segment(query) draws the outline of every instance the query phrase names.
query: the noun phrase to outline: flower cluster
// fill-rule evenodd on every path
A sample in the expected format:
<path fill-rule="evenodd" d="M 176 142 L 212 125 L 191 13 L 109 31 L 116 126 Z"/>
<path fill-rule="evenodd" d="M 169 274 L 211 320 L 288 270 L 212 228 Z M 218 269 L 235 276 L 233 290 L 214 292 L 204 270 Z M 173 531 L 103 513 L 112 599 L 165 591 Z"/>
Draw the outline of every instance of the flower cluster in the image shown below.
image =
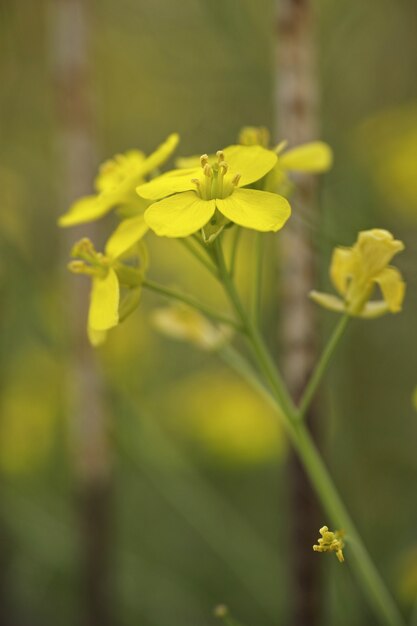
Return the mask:
<path fill-rule="evenodd" d="M 67 227 L 99 219 L 114 209 L 120 221 L 106 243 L 104 254 L 96 252 L 90 241 L 84 239 L 73 248 L 72 256 L 76 258 L 69 266 L 72 272 L 88 274 L 92 280 L 88 332 L 92 343 L 96 345 L 103 341 L 108 330 L 117 324 L 138 305 L 140 288 L 147 266 L 147 255 L 143 238 L 150 228 L 158 236 L 174 238 L 196 237 L 202 245 L 210 246 L 225 228 L 242 227 L 262 232 L 276 232 L 284 226 L 291 214 L 289 198 L 293 185 L 290 174 L 300 172 L 319 173 L 331 168 L 332 152 L 327 144 L 317 141 L 286 150 L 286 141 L 271 148 L 269 133 L 266 128 L 244 127 L 239 136 L 239 144 L 229 146 L 213 155 L 177 159 L 175 169 L 160 174 L 159 169 L 172 155 L 179 141 L 178 134 L 172 134 L 149 156 L 138 150 L 130 150 L 102 164 L 95 182 L 95 193 L 78 199 L 59 220 L 59 226 Z M 360 233 L 357 243 L 351 248 L 335 248 L 331 266 L 331 279 L 341 297 L 315 291 L 310 294 L 316 302 L 332 310 L 362 317 L 375 317 L 388 311 L 396 312 L 401 309 L 405 287 L 399 271 L 388 265 L 394 255 L 403 249 L 404 245 L 385 230 L 375 229 Z M 383 299 L 375 302 L 370 300 L 375 284 L 380 287 Z M 129 291 L 128 298 L 120 298 L 120 285 Z"/>
<path fill-rule="evenodd" d="M 341 297 L 315 291 L 311 292 L 310 297 L 319 304 L 331 310 L 365 318 L 373 318 L 378 317 L 388 312 L 396 313 L 401 310 L 405 292 L 405 284 L 400 273 L 396 268 L 389 265 L 393 257 L 404 249 L 404 245 L 400 240 L 395 240 L 391 233 L 382 229 L 373 229 L 360 232 L 356 243 L 351 247 L 337 247 L 333 253 L 330 269 L 331 280 Z M 381 289 L 382 299 L 374 301 L 370 300 L 376 284 Z"/>
<path fill-rule="evenodd" d="M 313 545 L 313 550 L 317 552 L 334 552 L 340 563 L 344 562 L 344 557 L 343 553 L 344 545 L 343 537 L 344 535 L 343 531 L 329 531 L 328 526 L 323 526 L 319 531 L 321 536 L 318 540 L 317 544 Z"/>

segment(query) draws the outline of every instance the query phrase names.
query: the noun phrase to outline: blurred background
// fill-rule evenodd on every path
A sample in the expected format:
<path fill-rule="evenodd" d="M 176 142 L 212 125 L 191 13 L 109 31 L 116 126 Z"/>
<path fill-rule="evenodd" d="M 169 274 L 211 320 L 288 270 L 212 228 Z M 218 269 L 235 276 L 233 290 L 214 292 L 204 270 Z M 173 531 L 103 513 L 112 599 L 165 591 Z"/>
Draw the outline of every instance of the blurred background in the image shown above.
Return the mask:
<path fill-rule="evenodd" d="M 285 437 L 270 407 L 216 357 L 157 335 L 149 321 L 149 312 L 162 301 L 146 293 L 139 311 L 110 334 L 108 342 L 93 355 L 74 330 L 73 317 L 82 315 L 83 334 L 87 293 L 76 291 L 83 279 L 71 276 L 65 268 L 71 243 L 88 230 L 59 231 L 55 221 L 77 195 L 89 192 L 99 162 L 133 147 L 150 152 L 173 130 L 181 134 L 180 155 L 202 154 L 235 142 L 242 125 L 267 125 L 277 142 L 275 99 L 278 3 L 268 0 L 181 0 L 92 0 L 86 3 L 69 0 L 0 0 L 1 135 L 0 155 L 0 626 L 35 626 L 39 624 L 147 626 L 208 625 L 214 623 L 213 607 L 223 601 L 245 626 L 291 624 L 291 563 L 294 551 Z M 406 615 L 411 614 L 417 594 L 417 500 L 415 496 L 417 421 L 411 398 L 417 382 L 417 247 L 417 6 L 414 0 L 319 0 L 313 3 L 320 103 L 320 136 L 334 148 L 334 168 L 320 180 L 320 215 L 309 223 L 324 287 L 329 288 L 327 270 L 333 246 L 353 244 L 359 229 L 386 227 L 407 244 L 397 263 L 409 288 L 402 315 L 351 324 L 325 381 L 320 428 L 325 458 L 375 560 Z M 318 556 L 322 603 L 320 624 L 376 624 L 351 573 L 328 555 Z M 158 241 L 151 234 L 151 277 L 202 295 L 223 306 L 220 293 L 175 241 Z M 265 313 L 271 344 L 277 341 L 279 259 L 272 254 L 264 282 Z M 243 290 L 250 263 L 251 233 L 245 235 L 239 270 Z M 320 312 L 320 342 L 337 322 L 331 313 Z M 105 239 L 110 222 L 103 221 L 93 232 L 98 244 Z M 314 533 L 304 549 L 308 552 L 317 537 Z"/>

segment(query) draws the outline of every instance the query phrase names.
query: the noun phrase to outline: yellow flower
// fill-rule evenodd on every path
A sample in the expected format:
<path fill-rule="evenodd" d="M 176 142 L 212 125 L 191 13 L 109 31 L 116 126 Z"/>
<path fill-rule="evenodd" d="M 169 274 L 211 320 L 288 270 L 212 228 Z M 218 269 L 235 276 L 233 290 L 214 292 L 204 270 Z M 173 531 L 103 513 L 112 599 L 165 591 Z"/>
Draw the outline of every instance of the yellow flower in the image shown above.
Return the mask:
<path fill-rule="evenodd" d="M 95 182 L 96 194 L 83 197 L 72 204 L 67 213 L 61 216 L 58 221 L 60 226 L 67 227 L 96 220 L 102 217 L 115 207 L 126 218 L 113 233 L 111 246 L 115 248 L 111 254 L 116 255 L 127 249 L 137 241 L 142 238 L 148 228 L 144 221 L 143 214 L 149 203 L 135 193 L 135 187 L 145 181 L 145 177 L 157 168 L 170 157 L 179 142 L 178 134 L 172 134 L 153 153 L 146 157 L 144 153 L 137 150 L 131 150 L 118 155 L 102 164 Z"/>
<path fill-rule="evenodd" d="M 366 318 L 375 318 L 388 312 L 396 313 L 401 310 L 405 292 L 405 284 L 399 271 L 395 268 L 388 265 L 395 254 L 404 250 L 404 245 L 400 240 L 395 240 L 390 232 L 382 229 L 374 229 L 360 232 L 357 241 L 353 247 L 339 247 L 334 250 L 330 268 L 330 276 L 333 283 L 342 298 L 315 291 L 311 292 L 310 296 L 314 301 L 328 309 L 339 312 L 346 312 L 350 315 Z M 369 301 L 377 284 L 382 292 L 383 300 Z"/>
<path fill-rule="evenodd" d="M 107 331 L 114 327 L 135 309 L 139 302 L 140 294 L 140 287 L 147 262 L 144 248 L 138 245 L 135 253 L 136 259 L 142 266 L 139 270 L 137 266 L 126 265 L 121 262 L 119 257 L 110 256 L 106 245 L 106 254 L 98 253 L 89 239 L 85 238 L 75 244 L 70 255 L 78 260 L 71 261 L 68 267 L 73 273 L 90 275 L 92 282 L 87 328 L 90 341 L 94 346 L 102 344 L 106 339 Z M 124 301 L 120 302 L 121 285 L 130 289 Z"/>
<path fill-rule="evenodd" d="M 343 553 L 344 543 L 343 538 L 344 534 L 343 531 L 337 531 L 333 532 L 329 530 L 327 526 L 323 526 L 319 531 L 321 538 L 318 539 L 318 544 L 313 545 L 313 550 L 317 552 L 335 552 L 340 563 L 344 562 L 344 557 Z"/>
<path fill-rule="evenodd" d="M 281 196 L 267 192 L 253 189 L 242 189 L 263 177 L 276 163 L 277 157 L 274 153 L 259 146 L 244 147 L 240 146 L 230 146 L 223 151 L 217 151 L 215 162 L 211 162 L 207 154 L 200 157 L 200 166 L 171 171 L 137 188 L 138 194 L 144 198 L 154 201 L 145 212 L 145 221 L 157 235 L 172 237 L 186 237 L 205 227 L 209 227 L 205 239 L 210 240 L 226 223 L 231 222 L 260 231 L 276 231 L 283 227 L 291 212 L 288 201 Z M 210 233 L 210 225 L 215 232 Z"/>
<path fill-rule="evenodd" d="M 230 340 L 231 334 L 230 329 L 224 326 L 216 326 L 199 312 L 184 304 L 178 304 L 154 310 L 152 314 L 152 321 L 155 328 L 165 335 L 173 339 L 190 342 L 199 348 L 208 351 L 217 350 Z"/>
<path fill-rule="evenodd" d="M 268 173 L 263 182 L 263 188 L 270 191 L 287 195 L 292 191 L 292 185 L 289 176 L 289 172 L 321 173 L 330 169 L 333 159 L 332 150 L 326 143 L 319 141 L 311 142 L 286 150 L 287 141 L 281 141 L 273 150 L 278 156 L 277 162 L 274 168 Z M 260 145 L 268 149 L 270 142 L 270 135 L 268 129 L 264 127 L 249 127 L 243 127 L 239 135 L 239 142 L 243 145 Z"/>

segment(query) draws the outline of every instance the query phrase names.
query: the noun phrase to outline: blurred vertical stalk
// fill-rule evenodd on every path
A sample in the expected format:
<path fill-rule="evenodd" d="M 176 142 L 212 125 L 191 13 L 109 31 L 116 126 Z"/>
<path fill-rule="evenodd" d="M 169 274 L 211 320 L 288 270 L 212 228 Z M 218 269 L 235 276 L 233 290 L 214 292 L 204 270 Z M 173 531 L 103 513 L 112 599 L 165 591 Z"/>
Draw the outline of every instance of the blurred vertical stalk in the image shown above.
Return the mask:
<path fill-rule="evenodd" d="M 105 626 L 111 623 L 110 599 L 112 595 L 108 588 L 109 569 L 110 465 L 102 379 L 96 356 L 87 339 L 86 329 L 87 309 L 89 298 L 87 281 L 74 281 L 69 277 L 66 314 L 70 330 L 70 424 L 81 542 L 81 576 L 83 611 L 82 621 L 89 626 Z M 55 93 L 58 117 L 58 131 L 62 164 L 62 179 L 59 183 L 63 210 L 76 198 L 89 192 L 96 170 L 95 138 L 93 129 L 88 57 L 88 43 L 89 27 L 86 0 L 52 0 L 49 6 L 50 54 L 53 62 Z M 82 232 L 72 228 L 63 242 L 66 258 L 72 243 L 82 235 L 94 239 L 97 229 L 96 225 L 82 226 Z"/>
<path fill-rule="evenodd" d="M 280 236 L 280 253 L 282 271 L 281 324 L 280 333 L 283 352 L 282 369 L 292 397 L 298 404 L 317 357 L 316 339 L 317 334 L 315 311 L 308 298 L 308 293 L 316 284 L 315 256 L 310 233 L 301 216 L 307 215 L 311 218 L 316 210 L 316 193 L 315 180 L 311 175 L 299 174 L 296 181 L 296 191 L 292 199 L 294 212 L 291 220 Z M 287 139 L 291 147 L 317 138 L 317 78 L 316 74 L 313 33 L 313 0 L 277 0 L 277 72 L 276 127 L 280 139 Z M 311 549 L 311 543 L 317 528 L 321 525 L 316 500 L 304 470 L 295 454 L 291 453 L 289 464 L 289 476 L 292 504 L 292 516 L 291 520 L 293 553 L 292 570 L 293 591 L 292 595 L 293 609 L 293 626 L 317 626 L 320 621 L 319 561 Z M 307 414 L 307 424 L 317 440 L 317 402 L 314 402 Z"/>

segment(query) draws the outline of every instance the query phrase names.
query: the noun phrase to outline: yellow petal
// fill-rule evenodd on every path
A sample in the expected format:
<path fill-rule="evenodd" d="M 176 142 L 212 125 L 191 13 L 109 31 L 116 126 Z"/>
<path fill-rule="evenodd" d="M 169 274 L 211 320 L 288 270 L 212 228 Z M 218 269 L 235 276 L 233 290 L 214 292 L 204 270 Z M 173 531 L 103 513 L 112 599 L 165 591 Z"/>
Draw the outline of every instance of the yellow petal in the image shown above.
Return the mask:
<path fill-rule="evenodd" d="M 232 145 L 224 149 L 225 161 L 229 164 L 230 172 L 234 174 L 238 173 L 242 176 L 239 181 L 239 188 L 248 185 L 260 179 L 270 171 L 277 162 L 278 158 L 274 152 L 257 145 L 251 146 Z"/>
<path fill-rule="evenodd" d="M 63 214 L 58 220 L 59 226 L 66 227 L 93 221 L 103 216 L 110 211 L 113 205 L 112 198 L 107 198 L 100 195 L 84 196 L 72 204 L 67 213 Z"/>
<path fill-rule="evenodd" d="M 330 276 L 334 285 L 341 295 L 345 295 L 348 287 L 348 282 L 351 277 L 355 267 L 355 254 L 351 248 L 343 247 L 336 247 L 333 252 L 330 268 Z"/>
<path fill-rule="evenodd" d="M 193 155 L 195 156 L 183 157 L 179 157 L 175 159 L 175 163 L 176 167 L 184 169 L 196 168 L 200 167 L 200 155 Z M 215 163 L 216 159 L 215 155 L 208 155 L 209 163 Z"/>
<path fill-rule="evenodd" d="M 360 231 L 357 242 L 354 247 L 360 256 L 362 272 L 371 279 L 385 268 L 396 254 L 404 250 L 404 246 L 403 242 L 394 239 L 393 235 L 388 231 L 383 229 L 373 229 L 366 231 Z"/>
<path fill-rule="evenodd" d="M 276 231 L 282 228 L 292 212 L 288 202 L 284 197 L 268 192 L 250 189 L 236 189 L 231 195 L 223 199 L 216 199 L 216 205 L 219 211 L 226 217 L 233 222 L 242 226 L 260 231 Z"/>
<path fill-rule="evenodd" d="M 95 331 L 104 331 L 117 325 L 119 320 L 118 312 L 119 302 L 119 285 L 116 273 L 111 267 L 104 278 L 94 276 L 92 280 L 92 288 L 90 298 L 90 304 L 88 322 L 88 327 Z"/>
<path fill-rule="evenodd" d="M 123 220 L 112 234 L 106 243 L 105 254 L 113 258 L 117 258 L 132 247 L 132 246 L 144 236 L 148 229 L 148 227 L 144 219 L 144 215 L 142 214 Z"/>
<path fill-rule="evenodd" d="M 145 213 L 145 220 L 149 227 L 159 236 L 176 237 L 185 237 L 194 233 L 204 226 L 210 219 L 215 211 L 215 200 L 201 200 L 194 191 L 187 191 L 173 196 L 168 197 L 153 204 L 149 207 Z"/>
<path fill-rule="evenodd" d="M 390 312 L 395 313 L 401 311 L 403 301 L 405 293 L 405 283 L 402 279 L 401 273 L 395 267 L 388 267 L 383 270 L 375 277 L 375 281 L 380 287 L 385 301 Z"/>
<path fill-rule="evenodd" d="M 316 141 L 299 146 L 289 150 L 279 156 L 279 164 L 283 169 L 288 170 L 302 171 L 314 173 L 318 173 L 326 171 L 331 167 L 333 158 L 332 151 L 330 147 L 325 142 Z"/>
<path fill-rule="evenodd" d="M 173 133 L 151 154 L 144 160 L 139 173 L 144 176 L 162 165 L 171 155 L 178 145 L 179 140 L 179 136 L 177 133 Z"/>
<path fill-rule="evenodd" d="M 388 304 L 383 300 L 378 301 L 368 301 L 357 316 L 366 319 L 374 319 L 380 317 L 385 314 L 389 312 Z"/>
<path fill-rule="evenodd" d="M 329 310 L 340 313 L 345 313 L 345 303 L 339 298 L 333 295 L 316 291 L 311 291 L 309 295 L 312 300 L 321 306 Z"/>
<path fill-rule="evenodd" d="M 173 194 L 195 189 L 195 185 L 190 180 L 201 175 L 201 168 L 191 168 L 189 169 L 184 169 L 172 170 L 158 177 L 147 183 L 140 185 L 135 189 L 138 195 L 146 199 L 153 200 L 157 200 Z"/>

